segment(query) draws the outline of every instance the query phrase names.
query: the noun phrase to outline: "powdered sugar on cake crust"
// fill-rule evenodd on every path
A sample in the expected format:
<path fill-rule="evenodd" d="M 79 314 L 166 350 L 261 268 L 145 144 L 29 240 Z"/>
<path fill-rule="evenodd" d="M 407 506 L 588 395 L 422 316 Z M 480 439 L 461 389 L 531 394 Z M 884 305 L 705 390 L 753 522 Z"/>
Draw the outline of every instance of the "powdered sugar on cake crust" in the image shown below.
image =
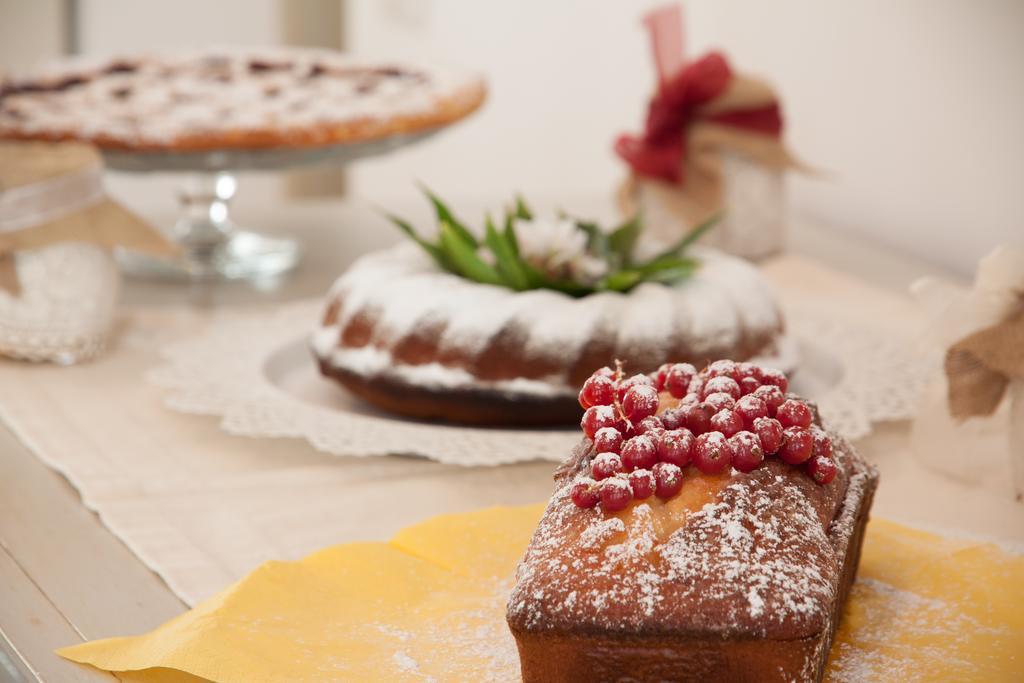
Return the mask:
<path fill-rule="evenodd" d="M 456 389 L 470 387 L 506 393 L 539 396 L 573 396 L 575 391 L 567 387 L 560 387 L 553 381 L 558 378 L 532 380 L 524 378 L 489 381 L 481 380 L 464 369 L 449 367 L 437 362 L 402 366 L 397 370 L 392 356 L 387 351 L 374 346 L 365 346 L 352 349 L 336 349 L 330 353 L 331 363 L 337 367 L 343 367 L 363 376 L 387 375 L 396 376 L 413 385 L 438 389 Z M 314 335 L 314 345 L 326 338 L 332 341 L 337 339 L 337 328 L 317 331 Z"/>
<path fill-rule="evenodd" d="M 725 293 L 740 318 L 743 329 L 762 329 L 777 324 L 778 319 L 773 296 L 769 288 L 762 287 L 751 290 L 744 274 L 749 267 L 747 263 L 738 259 L 721 259 L 716 268 L 705 272 L 705 279 Z"/>
<path fill-rule="evenodd" d="M 661 353 L 665 340 L 670 339 L 675 331 L 675 321 L 671 313 L 675 302 L 676 289 L 653 283 L 642 283 L 632 291 L 638 300 L 644 301 L 644 305 L 624 305 L 620 315 L 619 343 L 624 352 L 623 357 L 628 358 L 637 366 L 655 366 L 659 364 Z"/>
<path fill-rule="evenodd" d="M 680 581 L 695 588 L 682 592 L 698 605 L 726 605 L 725 616 L 730 622 L 741 623 L 747 619 L 764 624 L 762 633 L 786 620 L 807 625 L 823 623 L 830 610 L 838 568 L 826 532 L 816 515 L 804 503 L 804 488 L 786 481 L 785 475 L 776 474 L 773 481 L 766 481 L 759 471 L 749 482 L 731 484 L 723 491 L 720 502 L 707 505 L 688 520 L 685 534 L 674 534 L 659 552 L 669 568 L 667 578 L 671 581 Z M 829 558 L 821 568 L 811 558 Z"/>
<path fill-rule="evenodd" d="M 689 339 L 696 353 L 706 355 L 714 349 L 735 345 L 741 337 L 740 324 L 741 318 L 728 296 L 708 279 L 706 273 L 701 274 L 705 277 L 695 278 L 688 282 L 689 294 L 685 299 L 676 300 L 675 313 L 678 322 L 678 327 L 687 331 Z"/>
<path fill-rule="evenodd" d="M 443 388 L 493 388 L 533 395 L 574 395 L 578 388 L 570 375 L 570 367 L 596 335 L 620 356 L 638 365 L 662 361 L 674 348 L 685 347 L 699 354 L 730 350 L 746 333 L 770 341 L 781 327 L 781 318 L 767 285 L 754 267 L 711 250 L 696 250 L 702 264 L 693 277 L 672 287 L 647 282 L 627 294 L 604 292 L 577 299 L 548 289 L 523 292 L 473 282 L 442 271 L 414 245 L 406 244 L 361 258 L 335 282 L 328 297 L 328 307 L 341 310 L 335 318 L 327 320 L 314 334 L 313 347 L 317 356 L 331 366 L 369 378 L 382 374 L 420 386 Z M 477 357 L 491 347 L 499 333 L 517 341 L 527 367 L 520 377 L 483 377 L 474 366 Z M 428 357 L 395 357 L 395 348 L 424 329 L 432 332 L 429 344 L 437 346 Z M 355 342 L 343 338 L 345 330 L 355 322 L 372 322 L 372 337 Z"/>
<path fill-rule="evenodd" d="M 595 294 L 574 301 L 571 315 L 567 315 L 564 297 L 555 293 L 541 290 L 542 299 L 536 308 L 525 308 L 519 317 L 526 315 L 531 319 L 531 332 L 526 341 L 525 350 L 527 357 L 536 358 L 546 365 L 563 363 L 566 341 L 575 338 L 589 338 L 603 321 L 611 315 L 619 318 L 628 307 L 622 297 L 611 294 Z M 487 339 L 487 332 L 482 330 L 482 338 Z"/>
<path fill-rule="evenodd" d="M 400 117 L 430 116 L 445 102 L 483 86 L 475 75 L 446 68 L 364 60 L 325 50 L 290 48 L 215 48 L 189 53 L 142 56 L 130 59 L 67 62 L 44 70 L 30 81 L 15 81 L 0 89 L 0 131 L 28 135 L 46 133 L 112 140 L 131 145 L 164 145 L 189 136 L 252 131 L 286 131 Z"/>
<path fill-rule="evenodd" d="M 828 487 L 817 487 L 803 474 L 775 460 L 747 475 L 734 471 L 710 502 L 688 513 L 680 527 L 662 540 L 657 533 L 658 502 L 635 504 L 630 515 L 607 516 L 599 509 L 582 509 L 573 505 L 568 495 L 575 478 L 564 476 L 517 571 L 517 585 L 510 598 L 508 616 L 514 628 L 561 632 L 625 632 L 647 634 L 762 637 L 788 640 L 813 636 L 828 628 L 847 545 L 869 470 L 852 462 L 848 444 L 838 440 L 836 453 L 841 475 Z"/>
<path fill-rule="evenodd" d="M 580 547 L 589 550 L 597 550 L 603 547 L 614 537 L 619 534 L 625 533 L 626 529 L 622 519 L 615 517 L 611 517 L 591 525 L 581 534 L 579 539 Z"/>

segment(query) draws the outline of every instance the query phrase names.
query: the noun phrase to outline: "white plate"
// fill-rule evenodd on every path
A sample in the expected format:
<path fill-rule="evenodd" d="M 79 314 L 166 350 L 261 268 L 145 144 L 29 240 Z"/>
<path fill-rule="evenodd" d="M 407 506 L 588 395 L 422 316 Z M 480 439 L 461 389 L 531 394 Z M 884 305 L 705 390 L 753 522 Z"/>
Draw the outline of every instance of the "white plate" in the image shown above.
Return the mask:
<path fill-rule="evenodd" d="M 151 381 L 168 389 L 166 405 L 182 412 L 221 416 L 221 425 L 229 433 L 259 438 L 276 437 L 302 438 L 321 451 L 344 456 L 417 455 L 452 464 L 480 466 L 539 459 L 560 461 L 580 438 L 578 429 L 527 429 L 464 427 L 411 420 L 377 411 L 348 394 L 338 383 L 320 377 L 305 339 L 321 312 L 322 302 L 313 300 L 289 304 L 270 314 L 245 313 L 226 316 L 203 336 L 163 349 L 167 363 L 148 374 Z M 868 433 L 872 421 L 911 417 L 924 379 L 915 372 L 911 349 L 881 330 L 854 328 L 839 318 L 823 317 L 819 311 L 787 312 L 788 327 L 799 353 L 800 366 L 792 375 L 792 389 L 816 401 L 828 425 L 853 439 Z"/>
<path fill-rule="evenodd" d="M 241 314 L 226 319 L 203 336 L 163 350 L 169 362 L 148 374 L 149 380 L 168 389 L 167 406 L 184 412 L 222 416 L 221 425 L 229 433 L 255 437 L 302 437 L 319 450 L 343 456 L 370 456 L 394 454 L 418 455 L 446 463 L 464 465 L 494 465 L 539 459 L 561 461 L 579 439 L 579 429 L 529 429 L 464 427 L 409 420 L 378 411 L 351 396 L 335 382 L 320 378 L 303 331 L 312 330 L 322 308 L 321 301 L 305 301 L 287 305 L 269 315 Z"/>

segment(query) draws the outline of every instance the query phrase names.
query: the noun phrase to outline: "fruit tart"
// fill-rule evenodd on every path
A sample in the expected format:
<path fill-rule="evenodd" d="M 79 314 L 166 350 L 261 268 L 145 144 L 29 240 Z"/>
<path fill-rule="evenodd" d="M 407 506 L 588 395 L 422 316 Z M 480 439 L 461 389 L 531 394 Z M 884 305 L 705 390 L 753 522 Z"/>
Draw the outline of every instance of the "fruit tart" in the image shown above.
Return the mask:
<path fill-rule="evenodd" d="M 487 87 L 476 74 L 446 68 L 388 61 L 371 61 L 328 50 L 292 47 L 212 48 L 195 51 L 130 55 L 107 59 L 78 58 L 53 64 L 25 78 L 0 82 L 0 139 L 76 140 L 90 143 L 106 151 L 157 152 L 205 152 L 228 149 L 301 148 L 357 143 L 438 129 L 468 116 L 483 104 Z"/>
<path fill-rule="evenodd" d="M 555 475 L 557 488 L 520 564 L 506 617 L 519 649 L 523 680 L 532 681 L 820 681 L 841 611 L 855 577 L 864 530 L 879 474 L 843 438 L 826 430 L 813 404 L 789 392 L 786 375 L 757 365 L 722 360 L 699 371 L 687 363 L 664 365 L 655 374 L 626 376 L 621 367 L 597 370 L 580 391 L 585 437 Z"/>

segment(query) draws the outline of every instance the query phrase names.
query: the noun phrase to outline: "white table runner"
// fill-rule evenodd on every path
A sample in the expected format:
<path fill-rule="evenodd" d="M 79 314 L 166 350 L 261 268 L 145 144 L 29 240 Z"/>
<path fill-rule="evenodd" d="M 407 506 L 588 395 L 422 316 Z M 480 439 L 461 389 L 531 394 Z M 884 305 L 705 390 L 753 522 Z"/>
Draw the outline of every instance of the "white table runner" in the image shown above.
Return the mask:
<path fill-rule="evenodd" d="M 81 493 L 84 503 L 189 605 L 216 592 L 266 560 L 298 558 L 321 547 L 349 540 L 386 538 L 400 528 L 434 514 L 464 511 L 497 504 L 523 504 L 544 500 L 550 492 L 551 463 L 543 462 L 484 468 L 464 468 L 404 457 L 348 458 L 322 454 L 296 439 L 257 440 L 230 436 L 220 430 L 215 419 L 173 413 L 162 404 L 161 390 L 143 381 L 144 373 L 159 364 L 159 347 L 204 331 L 224 313 L 173 308 L 127 308 L 116 346 L 95 362 L 67 368 L 0 361 L 0 417 L 44 462 L 63 473 Z M 884 474 L 874 513 L 904 522 L 1024 541 L 1018 507 L 983 490 L 967 489 L 922 470 L 906 451 L 906 425 L 887 425 L 859 443 L 867 455 L 878 462 Z M 771 263 L 766 272 L 786 300 L 800 299 L 802 305 L 824 305 L 909 333 L 920 320 L 906 298 L 888 295 L 845 276 L 790 258 Z"/>

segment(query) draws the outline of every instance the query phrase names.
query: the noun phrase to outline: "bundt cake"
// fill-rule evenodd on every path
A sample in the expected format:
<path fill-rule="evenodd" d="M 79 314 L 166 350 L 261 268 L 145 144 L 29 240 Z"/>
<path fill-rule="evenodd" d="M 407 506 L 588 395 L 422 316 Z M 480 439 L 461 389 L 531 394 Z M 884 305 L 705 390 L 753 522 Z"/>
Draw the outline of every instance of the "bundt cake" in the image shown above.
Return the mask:
<path fill-rule="evenodd" d="M 746 359 L 773 352 L 784 324 L 769 287 L 754 266 L 712 250 L 692 250 L 698 265 L 693 274 L 677 283 L 643 282 L 626 292 L 603 291 L 577 297 L 549 289 L 515 290 L 492 284 L 483 284 L 443 270 L 429 255 L 410 243 L 360 258 L 331 288 L 322 320 L 311 342 L 322 373 L 378 407 L 409 416 L 482 424 L 568 424 L 580 419 L 576 393 L 593 368 L 621 359 L 638 372 L 649 372 L 672 358 L 698 363 L 721 357 Z"/>
<path fill-rule="evenodd" d="M 555 475 L 556 489 L 521 563 L 507 609 L 507 621 L 518 645 L 523 682 L 650 681 L 820 681 L 843 607 L 856 574 L 861 544 L 879 474 L 840 437 L 824 430 L 813 406 L 786 391 L 786 377 L 747 363 L 719 361 L 698 374 L 688 363 L 668 367 L 645 382 L 623 381 L 621 373 L 605 368 L 585 383 L 580 402 L 589 405 L 582 424 L 586 436 Z"/>

